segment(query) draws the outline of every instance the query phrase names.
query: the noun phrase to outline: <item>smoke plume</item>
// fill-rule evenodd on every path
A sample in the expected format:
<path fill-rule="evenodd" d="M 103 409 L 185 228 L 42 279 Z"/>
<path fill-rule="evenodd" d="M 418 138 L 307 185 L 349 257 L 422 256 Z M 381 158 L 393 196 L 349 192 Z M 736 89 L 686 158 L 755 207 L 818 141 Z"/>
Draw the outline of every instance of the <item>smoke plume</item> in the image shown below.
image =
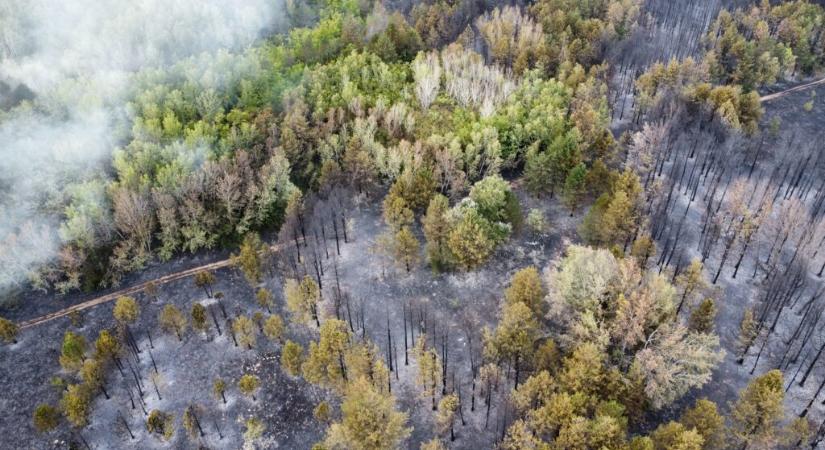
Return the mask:
<path fill-rule="evenodd" d="M 265 0 L 0 0 L 0 292 L 20 283 L 33 268 L 54 258 L 61 244 L 59 225 L 68 184 L 108 177 L 110 154 L 127 134 L 128 124 L 124 121 L 127 101 L 137 72 L 166 67 L 191 56 L 207 54 L 220 50 L 243 51 L 263 35 L 284 28 L 284 2 Z"/>

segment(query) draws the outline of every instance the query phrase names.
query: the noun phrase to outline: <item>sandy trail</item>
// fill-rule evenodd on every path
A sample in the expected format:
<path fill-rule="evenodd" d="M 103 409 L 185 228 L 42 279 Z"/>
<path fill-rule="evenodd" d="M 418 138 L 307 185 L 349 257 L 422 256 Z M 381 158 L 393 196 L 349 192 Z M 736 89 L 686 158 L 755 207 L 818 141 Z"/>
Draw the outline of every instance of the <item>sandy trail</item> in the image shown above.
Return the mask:
<path fill-rule="evenodd" d="M 767 95 L 760 97 L 760 102 L 765 102 L 773 100 L 784 96 L 790 93 L 799 91 L 807 89 L 816 86 L 820 84 L 825 84 L 825 76 L 823 78 L 791 88 L 775 93 Z"/>

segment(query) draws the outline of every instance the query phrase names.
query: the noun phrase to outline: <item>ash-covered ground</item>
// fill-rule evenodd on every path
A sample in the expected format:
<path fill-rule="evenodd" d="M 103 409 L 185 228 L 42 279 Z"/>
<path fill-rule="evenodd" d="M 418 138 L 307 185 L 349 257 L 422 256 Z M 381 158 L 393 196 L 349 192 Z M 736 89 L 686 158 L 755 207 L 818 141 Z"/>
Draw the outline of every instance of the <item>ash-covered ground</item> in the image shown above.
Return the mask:
<path fill-rule="evenodd" d="M 771 237 L 763 234 L 754 239 L 744 257 L 737 277 L 733 278 L 733 265 L 730 257 L 714 288 L 718 290 L 716 329 L 727 355 L 707 385 L 676 403 L 665 411 L 656 412 L 657 417 L 677 417 L 680 411 L 698 397 L 706 397 L 716 402 L 722 411 L 727 411 L 730 403 L 752 378 L 780 366 L 790 341 L 791 355 L 796 353 L 799 345 L 805 345 L 799 359 L 783 369 L 786 386 L 785 406 L 788 417 L 795 417 L 804 410 L 825 376 L 825 369 L 820 362 L 815 364 L 804 386 L 799 386 L 799 380 L 812 362 L 813 357 L 824 336 L 818 331 L 811 336 L 812 342 L 793 342 L 791 337 L 802 319 L 803 304 L 820 294 L 825 279 L 817 275 L 822 263 L 822 253 L 812 259 L 807 271 L 806 284 L 791 307 L 784 309 L 778 318 L 776 328 L 770 335 L 758 360 L 756 356 L 764 340 L 764 332 L 740 364 L 738 343 L 741 321 L 746 308 L 759 308 L 766 291 L 764 266 L 755 267 L 756 260 L 764 261 L 771 248 Z M 752 175 L 754 184 L 764 183 L 778 164 L 790 160 L 803 149 L 823 150 L 825 106 L 825 86 L 819 85 L 814 88 L 791 93 L 763 104 L 764 113 L 760 127 L 766 135 L 773 121 L 779 120 L 779 135 L 766 143 Z M 683 264 L 692 259 L 701 257 L 699 242 L 705 218 L 707 191 L 711 185 L 700 181 L 695 201 L 688 207 L 691 194 L 686 182 L 676 187 L 677 198 L 669 214 L 670 227 L 676 227 L 679 217 L 687 211 L 676 250 L 683 257 Z M 705 274 L 711 281 L 719 266 L 723 251 L 721 243 L 716 245 L 705 262 Z M 815 400 L 806 416 L 818 425 L 825 416 L 825 405 Z M 738 154 L 754 142 L 745 140 L 734 143 L 730 156 L 731 160 L 740 161 Z M 735 177 L 748 177 L 748 167 L 729 167 Z M 771 89 L 776 92 L 792 87 L 791 83 L 783 83 Z M 790 191 L 790 182 L 781 186 L 780 194 Z M 786 258 L 794 254 L 793 244 L 789 244 Z M 782 202 L 777 200 L 774 210 L 780 211 Z M 807 111 L 805 103 L 813 101 L 813 108 Z M 656 243 L 661 247 L 668 244 L 663 239 Z M 698 155 L 691 164 L 701 165 Z M 808 207 L 812 202 L 812 193 L 807 199 Z M 683 138 L 690 139 L 691 135 L 687 132 Z M 721 190 L 716 195 L 717 202 L 721 196 Z M 739 252 L 740 247 L 734 247 L 733 252 Z"/>
<path fill-rule="evenodd" d="M 17 345 L 0 347 L 0 377 L 8 387 L 0 396 L 0 408 L 8 413 L 0 432 L 2 447 L 24 449 L 65 448 L 68 441 L 86 441 L 93 448 L 234 448 L 240 448 L 246 417 L 262 418 L 267 427 L 260 444 L 263 448 L 308 448 L 323 437 L 324 425 L 314 420 L 313 409 L 321 400 L 334 401 L 336 396 L 282 372 L 279 361 L 281 347 L 260 335 L 253 350 L 236 347 L 228 334 L 220 307 L 188 278 L 160 286 L 158 301 L 144 294 L 137 296 L 141 309 L 140 319 L 131 329 L 141 353 L 124 358 L 125 374 L 113 367 L 108 374 L 106 386 L 110 399 L 97 394 L 87 428 L 72 430 L 64 421 L 56 431 L 43 435 L 36 433 L 31 420 L 33 408 L 40 403 L 58 404 L 62 391 L 50 384 L 55 375 L 71 380 L 73 376 L 62 371 L 58 362 L 62 336 L 68 329 L 83 334 L 91 345 L 100 330 L 114 328 L 113 302 L 84 310 L 80 327 L 73 326 L 68 318 L 62 318 L 22 331 Z M 409 413 L 414 430 L 407 448 L 417 448 L 434 435 L 430 405 L 415 382 L 415 364 L 404 365 L 402 312 L 407 306 L 417 314 L 426 314 L 426 325 L 448 339 L 448 384 L 462 391 L 464 425 L 457 426 L 454 448 L 490 448 L 501 430 L 504 411 L 497 410 L 495 401 L 488 420 L 481 398 L 475 398 L 475 412 L 470 411 L 472 381 L 469 352 L 480 358 L 480 327 L 494 324 L 503 290 L 512 273 L 531 264 L 543 269 L 574 236 L 582 211 L 573 216 L 554 199 L 530 197 L 518 190 L 525 213 L 532 208 L 542 209 L 549 223 L 547 233 L 522 232 L 513 236 L 484 267 L 474 272 L 437 274 L 421 263 L 409 273 L 383 261 L 370 250 L 384 227 L 377 201 L 365 201 L 353 211 L 349 243 L 342 244 L 340 258 L 334 254 L 334 242 L 329 242 L 330 256 L 324 276 L 324 291 L 334 286 L 332 263 L 337 259 L 341 287 L 363 309 L 366 335 L 386 352 L 388 323 L 397 350 L 399 367 L 391 382 L 400 407 Z M 210 317 L 207 335 L 188 329 L 180 342 L 175 335 L 162 334 L 156 319 L 162 307 L 169 302 L 188 315 L 194 301 L 206 305 L 215 313 L 223 333 L 218 335 Z M 223 293 L 222 303 L 229 317 L 266 311 L 255 303 L 254 290 L 236 269 L 218 270 L 213 291 Z M 23 320 L 88 299 L 82 295 L 55 298 L 50 305 L 42 295 L 5 314 L 14 320 Z M 158 409 L 175 415 L 176 435 L 167 443 L 146 432 L 144 410 Z M 155 266 L 129 280 L 128 285 L 225 257 L 224 253 L 215 253 Z M 236 382 L 243 373 L 256 373 L 263 384 L 255 401 L 240 394 Z M 195 406 L 205 436 L 188 437 L 182 426 L 182 414 L 187 406 Z M 276 273 L 261 283 L 276 295 L 276 311 L 287 319 L 282 291 L 283 277 Z M 318 334 L 314 327 L 291 325 L 286 337 L 304 344 Z M 218 376 L 227 382 L 227 405 L 213 395 L 212 384 Z M 475 317 L 471 349 L 463 319 L 469 314 Z M 144 405 L 139 401 L 134 376 L 140 380 Z"/>

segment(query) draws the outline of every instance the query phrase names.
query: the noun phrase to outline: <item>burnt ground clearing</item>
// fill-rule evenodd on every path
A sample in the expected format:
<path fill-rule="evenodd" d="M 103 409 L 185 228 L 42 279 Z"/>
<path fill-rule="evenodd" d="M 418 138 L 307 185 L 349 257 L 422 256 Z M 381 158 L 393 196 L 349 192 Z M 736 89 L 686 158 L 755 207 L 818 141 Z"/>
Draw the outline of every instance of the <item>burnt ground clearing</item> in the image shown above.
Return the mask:
<path fill-rule="evenodd" d="M 255 350 L 236 349 L 222 324 L 223 336 L 215 336 L 215 328 L 211 326 L 210 338 L 189 329 L 180 343 L 174 335 L 161 335 L 156 318 L 164 303 L 174 304 L 187 314 L 194 302 L 211 305 L 221 321 L 220 310 L 187 278 L 161 285 L 157 303 L 143 294 L 137 296 L 142 308 L 140 322 L 131 328 L 142 354 L 130 359 L 142 383 L 147 411 L 156 408 L 175 414 L 177 430 L 171 442 L 162 442 L 144 432 L 145 417 L 138 402 L 133 410 L 125 387 L 135 383 L 112 367 L 106 385 L 112 399 L 96 396 L 88 426 L 79 432 L 93 448 L 187 448 L 196 444 L 188 439 L 180 425 L 183 408 L 194 403 L 204 409 L 199 416 L 205 432 L 202 443 L 216 448 L 237 448 L 244 428 L 240 420 L 253 415 L 262 419 L 268 427 L 261 442 L 266 447 L 307 448 L 322 437 L 325 426 L 314 419 L 311 412 L 320 400 L 335 400 L 330 393 L 282 373 L 278 360 L 281 348 L 259 336 Z M 414 431 L 407 445 L 412 449 L 432 437 L 431 414 L 414 381 L 414 363 L 403 366 L 402 303 L 426 309 L 429 323 L 448 330 L 449 348 L 448 379 L 455 377 L 464 397 L 470 396 L 471 380 L 467 340 L 458 322 L 463 310 L 477 311 L 480 324 L 493 324 L 504 287 L 514 271 L 532 264 L 542 269 L 560 252 L 562 242 L 575 239 L 575 229 L 582 212 L 573 217 L 555 200 L 534 198 L 518 191 L 524 211 L 540 207 L 551 224 L 548 233 L 539 235 L 525 231 L 512 237 L 483 268 L 473 272 L 436 274 L 421 263 L 410 275 L 395 267 L 386 268 L 386 276 L 382 276 L 382 263 L 369 249 L 384 226 L 377 206 L 361 206 L 353 213 L 352 242 L 343 246 L 338 262 L 342 288 L 364 303 L 366 335 L 384 351 L 387 344 L 387 319 L 398 348 L 400 368 L 392 386 L 400 407 L 409 412 Z M 59 347 L 64 331 L 71 329 L 84 335 L 92 343 L 100 330 L 114 327 L 111 302 L 83 311 L 82 327 L 75 329 L 66 316 L 22 331 L 17 344 L 0 349 L 3 361 L 0 376 L 10 387 L 0 398 L 0 406 L 11 418 L 2 425 L 3 446 L 14 448 L 62 448 L 74 433 L 64 421 L 57 431 L 39 436 L 32 427 L 31 412 L 38 403 L 59 403 L 60 392 L 49 384 L 52 376 L 70 377 L 58 365 Z M 226 268 L 217 271 L 214 291 L 224 293 L 223 304 L 231 317 L 263 310 L 255 304 L 254 291 L 235 269 Z M 482 407 L 473 414 L 465 407 L 466 426 L 457 428 L 456 448 L 487 447 L 494 441 L 502 414 L 494 405 L 487 431 Z M 133 278 L 135 283 L 146 281 L 169 270 L 190 268 L 220 259 L 223 254 L 216 252 L 152 267 Z M 235 386 L 238 378 L 249 371 L 260 375 L 263 384 L 255 402 L 241 396 Z M 278 274 L 262 283 L 276 294 L 276 310 L 286 317 L 281 290 L 282 277 Z M 318 332 L 303 326 L 290 325 L 287 337 L 305 344 Z M 212 382 L 219 375 L 229 384 L 226 407 L 211 393 Z M 43 302 L 29 302 L 37 307 L 17 309 L 9 315 L 18 321 L 43 313 Z M 159 400 L 149 375 L 154 370 L 148 354 L 150 349 L 159 373 Z M 81 295 L 58 299 L 61 305 L 77 303 L 83 299 Z M 135 438 L 131 440 L 118 415 L 124 416 Z M 332 284 L 330 270 L 325 273 L 325 290 Z M 474 351 L 480 352 L 480 336 L 475 336 Z M 147 331 L 151 334 L 155 348 L 151 350 Z M 224 438 L 218 438 L 216 422 Z"/>

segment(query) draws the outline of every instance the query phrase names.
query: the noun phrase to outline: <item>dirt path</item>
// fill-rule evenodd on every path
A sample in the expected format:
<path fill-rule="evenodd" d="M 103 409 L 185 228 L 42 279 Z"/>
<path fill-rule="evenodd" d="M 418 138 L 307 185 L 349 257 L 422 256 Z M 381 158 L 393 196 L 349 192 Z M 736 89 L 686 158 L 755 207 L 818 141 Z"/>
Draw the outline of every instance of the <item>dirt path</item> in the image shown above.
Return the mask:
<path fill-rule="evenodd" d="M 794 87 L 786 90 L 771 94 L 760 97 L 760 102 L 765 102 L 773 100 L 784 96 L 790 93 L 799 91 L 807 89 L 816 86 L 820 84 L 825 84 L 825 77 L 817 80 Z"/>
<path fill-rule="evenodd" d="M 147 285 L 153 282 L 158 286 L 192 276 L 198 272 L 205 270 L 215 270 L 227 267 L 233 264 L 230 258 L 173 273 L 129 287 L 95 298 L 77 304 L 18 324 L 20 329 L 27 329 L 58 318 L 66 316 L 75 311 L 79 311 L 110 302 L 122 296 L 132 295 L 143 291 Z M 283 245 L 275 245 L 270 247 L 273 251 L 278 252 L 283 248 Z"/>

